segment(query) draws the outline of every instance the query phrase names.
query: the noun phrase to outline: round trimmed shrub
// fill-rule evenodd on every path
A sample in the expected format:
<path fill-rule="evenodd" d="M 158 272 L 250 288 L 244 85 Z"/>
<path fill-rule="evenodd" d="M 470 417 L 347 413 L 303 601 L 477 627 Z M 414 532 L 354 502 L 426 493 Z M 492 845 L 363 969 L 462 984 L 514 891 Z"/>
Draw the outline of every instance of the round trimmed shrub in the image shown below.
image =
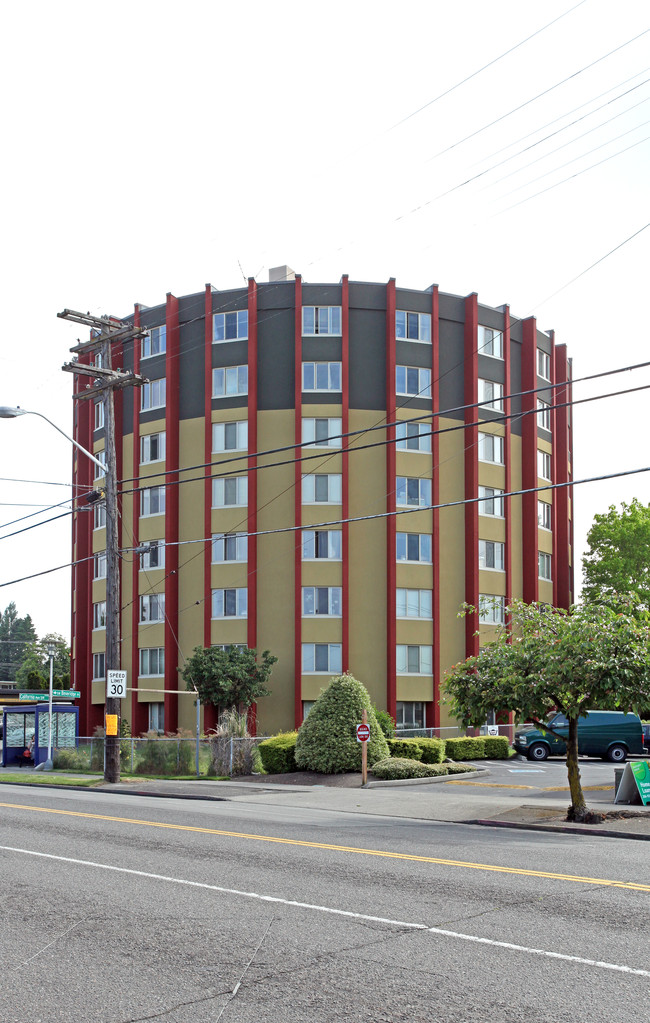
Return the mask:
<path fill-rule="evenodd" d="M 411 759 L 390 757 L 374 764 L 372 771 L 373 776 L 379 780 L 398 780 L 439 776 L 443 776 L 448 773 L 446 765 L 435 765 L 425 764 Z"/>
<path fill-rule="evenodd" d="M 295 751 L 297 736 L 297 731 L 282 733 L 266 739 L 259 743 L 258 748 L 264 770 L 269 774 L 287 773 L 296 771 Z"/>
<path fill-rule="evenodd" d="M 295 752 L 296 764 L 299 769 L 311 770 L 323 773 L 337 773 L 361 771 L 361 745 L 356 738 L 356 725 L 361 723 L 363 710 L 367 710 L 367 721 L 370 728 L 370 737 L 367 744 L 367 762 L 369 767 L 378 761 L 389 757 L 389 752 L 385 737 L 377 722 L 367 690 L 363 684 L 347 673 L 332 679 L 327 688 L 323 690 L 299 730 Z"/>

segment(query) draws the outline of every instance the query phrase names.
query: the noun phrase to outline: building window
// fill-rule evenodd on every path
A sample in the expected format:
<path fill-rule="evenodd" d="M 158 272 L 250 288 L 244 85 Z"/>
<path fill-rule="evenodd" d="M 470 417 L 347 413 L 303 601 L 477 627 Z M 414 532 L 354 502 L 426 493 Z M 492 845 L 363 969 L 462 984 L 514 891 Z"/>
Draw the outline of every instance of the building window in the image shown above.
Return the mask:
<path fill-rule="evenodd" d="M 500 571 L 504 571 L 505 567 L 505 544 L 501 542 L 490 541 L 486 540 L 479 540 L 479 569 L 492 569 Z"/>
<path fill-rule="evenodd" d="M 396 391 L 397 395 L 405 395 L 426 398 L 431 398 L 431 370 L 422 368 L 397 365 L 396 368 Z"/>
<path fill-rule="evenodd" d="M 212 394 L 213 398 L 232 396 L 240 396 L 247 395 L 248 391 L 248 365 L 238 365 L 240 366 L 218 367 L 212 369 L 213 383 Z"/>
<path fill-rule="evenodd" d="M 145 571 L 164 568 L 165 560 L 165 545 L 163 540 L 149 541 L 145 551 L 140 556 L 140 570 Z"/>
<path fill-rule="evenodd" d="M 503 359 L 503 333 L 495 329 L 479 325 L 478 328 L 478 353 L 500 359 Z"/>
<path fill-rule="evenodd" d="M 155 487 L 143 488 L 141 492 L 141 509 L 140 513 L 142 517 L 160 514 L 164 514 L 165 510 L 165 486 L 157 486 Z"/>
<path fill-rule="evenodd" d="M 550 373 L 550 355 L 539 348 L 537 350 L 537 371 L 539 376 L 544 379 L 550 381 L 551 378 Z"/>
<path fill-rule="evenodd" d="M 141 411 L 145 411 L 164 407 L 166 400 L 166 378 L 153 379 L 149 382 L 142 385 L 141 394 Z"/>
<path fill-rule="evenodd" d="M 552 477 L 552 463 L 550 453 L 538 449 L 537 456 L 537 473 L 540 478 L 550 481 Z"/>
<path fill-rule="evenodd" d="M 155 355 L 166 353 L 166 325 L 160 325 L 160 326 L 149 328 L 147 334 L 142 338 L 141 357 L 146 358 Z"/>
<path fill-rule="evenodd" d="M 105 678 L 105 652 L 93 654 L 93 679 L 96 680 Z"/>
<path fill-rule="evenodd" d="M 141 457 L 140 459 L 142 464 L 164 460 L 166 451 L 166 432 L 162 432 L 141 436 Z"/>
<path fill-rule="evenodd" d="M 164 702 L 156 702 L 148 704 L 148 725 L 149 731 L 154 731 L 160 734 L 164 733 Z"/>
<path fill-rule="evenodd" d="M 431 314 L 409 312 L 398 310 L 396 312 L 396 338 L 400 339 L 427 342 L 431 341 Z"/>
<path fill-rule="evenodd" d="M 482 624 L 504 625 L 505 621 L 505 597 L 501 596 L 485 594 L 479 594 L 479 617 Z"/>
<path fill-rule="evenodd" d="M 537 504 L 538 524 L 539 527 L 547 530 L 551 530 L 551 514 L 552 505 L 547 502 L 538 500 Z"/>
<path fill-rule="evenodd" d="M 139 676 L 157 677 L 164 676 L 164 647 L 159 647 L 155 648 L 142 648 L 139 652 Z"/>
<path fill-rule="evenodd" d="M 94 573 L 93 575 L 94 579 L 102 579 L 106 578 L 107 572 L 107 564 L 106 551 L 94 554 Z"/>
<path fill-rule="evenodd" d="M 229 617 L 240 617 L 245 618 L 247 615 L 247 588 L 230 588 L 226 589 L 218 589 L 212 590 L 212 619 L 218 619 Z"/>
<path fill-rule="evenodd" d="M 397 560 L 402 562 L 407 561 L 412 562 L 431 563 L 431 534 L 426 534 L 406 533 L 398 532 L 396 535 L 396 550 Z"/>
<path fill-rule="evenodd" d="M 246 450 L 248 445 L 248 425 L 247 421 L 236 421 L 238 422 L 216 423 L 212 424 L 212 451 L 217 452 L 241 450 Z"/>
<path fill-rule="evenodd" d="M 303 722 L 307 718 L 316 701 L 308 701 L 302 700 L 303 718 Z"/>
<path fill-rule="evenodd" d="M 504 491 L 500 489 L 482 486 L 479 486 L 478 490 L 479 502 L 479 514 L 488 516 L 499 517 L 504 517 Z"/>
<path fill-rule="evenodd" d="M 342 499 L 342 474 L 307 474 L 302 479 L 302 504 L 327 503 L 340 504 Z"/>
<path fill-rule="evenodd" d="M 539 398 L 537 400 L 537 422 L 539 427 L 550 432 L 551 428 L 551 414 L 550 405 L 546 402 Z"/>
<path fill-rule="evenodd" d="M 102 465 L 103 469 L 96 465 L 94 465 L 94 479 L 98 479 L 106 475 L 106 453 L 105 449 L 102 449 L 94 453 L 95 457 Z"/>
<path fill-rule="evenodd" d="M 220 342 L 238 340 L 243 340 L 248 338 L 248 310 L 239 310 L 230 312 L 213 314 L 213 342 Z"/>
<path fill-rule="evenodd" d="M 165 615 L 165 598 L 164 594 L 153 593 L 140 596 L 140 616 L 139 621 L 143 623 L 163 622 Z"/>
<path fill-rule="evenodd" d="M 302 330 L 303 336 L 322 335 L 341 336 L 341 306 L 325 306 L 321 307 L 305 306 L 302 311 Z"/>
<path fill-rule="evenodd" d="M 309 560 L 322 559 L 341 560 L 341 530 L 302 530 L 302 560 Z"/>
<path fill-rule="evenodd" d="M 320 616 L 341 617 L 341 587 L 302 587 L 303 616 Z"/>
<path fill-rule="evenodd" d="M 341 362 L 305 362 L 302 366 L 302 388 L 304 392 L 325 391 L 341 391 Z"/>
<path fill-rule="evenodd" d="M 340 674 L 342 661 L 342 645 L 337 643 L 302 643 L 302 673 L 319 673 Z"/>
<path fill-rule="evenodd" d="M 504 391 L 503 384 L 486 379 L 478 378 L 478 402 L 486 408 L 497 411 L 503 411 L 503 395 Z"/>
<path fill-rule="evenodd" d="M 340 448 L 342 440 L 341 436 L 342 422 L 340 418 L 303 418 L 302 423 L 302 443 L 315 447 L 331 447 Z"/>
<path fill-rule="evenodd" d="M 246 506 L 248 499 L 248 481 L 247 476 L 237 476 L 229 478 L 213 480 L 212 487 L 212 505 L 214 508 L 238 506 Z"/>
<path fill-rule="evenodd" d="M 106 629 L 106 602 L 102 601 L 93 604 L 93 629 Z"/>
<path fill-rule="evenodd" d="M 233 562 L 247 562 L 247 534 L 243 533 L 235 533 L 224 536 L 213 536 L 212 547 L 212 563 Z"/>
<path fill-rule="evenodd" d="M 407 674 L 432 675 L 432 646 L 428 645 L 412 645 L 398 644 L 397 648 L 396 669 L 398 674 Z"/>
<path fill-rule="evenodd" d="M 430 507 L 431 503 L 431 480 L 427 479 L 400 477 L 399 475 L 396 479 L 396 506 Z"/>
<path fill-rule="evenodd" d="M 246 644 L 241 644 L 234 643 L 230 644 L 212 644 L 212 647 L 222 650 L 227 653 L 233 650 L 239 651 L 247 649 Z"/>
<path fill-rule="evenodd" d="M 425 708 L 424 702 L 420 701 L 398 701 L 396 704 L 396 727 L 398 730 L 413 729 L 422 729 L 426 727 Z"/>
<path fill-rule="evenodd" d="M 478 432 L 478 460 L 496 464 L 504 464 L 504 438 L 493 434 Z"/>
<path fill-rule="evenodd" d="M 100 429 L 104 427 L 104 408 L 103 401 L 100 401 L 94 404 L 94 429 L 96 430 Z"/>
<path fill-rule="evenodd" d="M 397 618 L 402 618 L 411 617 L 432 619 L 432 591 L 428 589 L 410 589 L 398 588 L 396 591 L 396 614 Z"/>
<path fill-rule="evenodd" d="M 93 505 L 93 529 L 105 528 L 106 524 L 106 506 L 104 502 L 100 502 Z"/>
<path fill-rule="evenodd" d="M 540 551 L 538 554 L 538 574 L 540 580 L 552 581 L 552 565 L 551 554 L 545 553 Z"/>
<path fill-rule="evenodd" d="M 396 447 L 400 450 L 410 450 L 426 452 L 431 452 L 431 437 L 432 433 L 431 424 L 425 423 L 411 423 L 403 422 L 396 425 L 395 430 L 397 440 Z"/>

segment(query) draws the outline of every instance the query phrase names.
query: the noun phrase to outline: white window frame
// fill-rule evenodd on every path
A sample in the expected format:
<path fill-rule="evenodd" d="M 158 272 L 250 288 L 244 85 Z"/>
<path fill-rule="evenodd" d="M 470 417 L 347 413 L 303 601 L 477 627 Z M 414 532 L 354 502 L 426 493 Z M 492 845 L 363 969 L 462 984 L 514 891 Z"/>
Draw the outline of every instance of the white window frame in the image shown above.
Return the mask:
<path fill-rule="evenodd" d="M 302 503 L 306 505 L 317 504 L 342 504 L 342 473 L 317 473 L 315 474 L 307 474 L 302 477 Z M 326 498 L 322 499 L 316 493 L 324 488 L 326 492 Z"/>
<path fill-rule="evenodd" d="M 494 328 L 478 325 L 478 353 L 485 356 L 503 361 L 503 332 Z"/>
<path fill-rule="evenodd" d="M 550 354 L 539 348 L 537 348 L 537 374 L 541 379 L 551 381 Z"/>
<path fill-rule="evenodd" d="M 213 479 L 212 484 L 212 508 L 246 507 L 248 502 L 248 477 L 244 475 Z"/>
<path fill-rule="evenodd" d="M 139 648 L 139 677 L 164 677 L 164 647 L 156 647 L 152 648 Z M 151 670 L 152 655 L 155 651 L 156 658 L 155 671 Z"/>
<path fill-rule="evenodd" d="M 106 655 L 104 651 L 93 653 L 92 665 L 93 675 L 93 680 L 100 680 L 106 678 Z"/>
<path fill-rule="evenodd" d="M 106 524 L 106 505 L 104 500 L 93 504 L 93 529 L 95 530 L 105 528 Z"/>
<path fill-rule="evenodd" d="M 496 434 L 478 431 L 478 460 L 486 463 L 493 464 L 503 465 L 505 457 L 505 437 Z M 488 457 L 491 449 L 492 457 Z"/>
<path fill-rule="evenodd" d="M 538 578 L 543 581 L 552 582 L 552 555 L 546 552 L 538 551 Z"/>
<path fill-rule="evenodd" d="M 104 426 L 104 407 L 103 400 L 94 403 L 94 430 L 101 430 Z"/>
<path fill-rule="evenodd" d="M 432 427 L 430 423 L 423 423 L 403 421 L 397 423 L 395 428 L 396 444 L 397 450 L 405 450 L 431 453 L 431 447 Z"/>
<path fill-rule="evenodd" d="M 479 485 L 478 489 L 479 505 L 478 509 L 479 514 L 493 518 L 504 518 L 504 496 L 505 492 L 503 489 L 483 486 Z M 490 511 L 486 509 L 490 502 L 494 508 L 500 508 L 500 511 Z"/>
<path fill-rule="evenodd" d="M 212 564 L 231 563 L 246 563 L 248 559 L 248 537 L 246 533 L 235 533 L 233 534 L 215 534 L 212 538 Z M 226 556 L 234 553 L 234 557 Z"/>
<path fill-rule="evenodd" d="M 397 701 L 396 706 L 396 727 L 397 731 L 409 729 L 424 729 L 426 726 L 426 706 L 424 701 Z M 407 708 L 412 708 L 412 713 L 407 717 Z"/>
<path fill-rule="evenodd" d="M 166 377 L 152 379 L 148 382 L 143 384 L 141 390 L 141 412 L 148 411 L 165 407 L 166 401 Z"/>
<path fill-rule="evenodd" d="M 323 618 L 327 617 L 340 618 L 342 614 L 342 588 L 334 586 L 302 586 L 302 617 L 308 617 Z M 317 609 L 324 594 L 327 607 L 327 612 L 321 612 Z M 309 604 L 315 609 L 310 612 L 307 608 Z"/>
<path fill-rule="evenodd" d="M 162 569 L 165 565 L 165 542 L 162 540 L 152 540 L 147 542 L 147 549 L 140 554 L 140 560 L 139 571 L 148 571 Z"/>
<path fill-rule="evenodd" d="M 101 449 L 101 450 L 94 452 L 95 458 L 103 464 L 103 470 L 93 463 L 94 469 L 94 479 L 96 480 L 105 476 L 106 472 L 106 449 Z"/>
<path fill-rule="evenodd" d="M 415 367 L 403 365 L 396 365 L 396 394 L 399 396 L 407 396 L 431 399 L 431 387 L 432 377 L 431 370 L 423 367 Z M 409 389 L 409 375 L 416 374 L 416 384 L 417 390 Z M 403 387 L 400 389 L 402 382 L 401 378 L 403 378 Z"/>
<path fill-rule="evenodd" d="M 505 572 L 505 542 L 479 539 L 478 558 L 480 571 L 492 571 Z M 494 565 L 488 565 L 488 560 L 494 560 Z M 490 549 L 492 549 L 492 553 L 490 555 Z"/>
<path fill-rule="evenodd" d="M 431 620 L 432 618 L 433 600 L 432 589 L 427 589 L 396 588 L 396 618 L 401 619 L 417 618 Z"/>
<path fill-rule="evenodd" d="M 342 556 L 342 530 L 310 529 L 303 529 L 302 534 L 302 561 L 340 561 Z M 317 550 L 326 546 L 327 554 L 317 554 Z M 311 555 L 304 553 L 311 547 L 315 553 Z M 324 535 L 325 539 L 321 539 Z"/>
<path fill-rule="evenodd" d="M 144 359 L 157 355 L 166 353 L 166 324 L 157 326 L 148 328 L 147 333 L 142 339 L 141 350 L 141 358 Z"/>
<path fill-rule="evenodd" d="M 243 619 L 247 618 L 248 607 L 247 598 L 248 591 L 246 587 L 228 587 L 212 589 L 211 614 L 212 620 L 233 619 Z M 226 605 L 234 599 L 234 613 L 228 613 Z"/>
<path fill-rule="evenodd" d="M 433 647 L 429 644 L 396 644 L 396 674 L 401 675 L 407 675 L 430 676 L 433 674 Z M 417 651 L 417 670 L 412 670 L 410 665 L 414 651 Z M 404 665 L 400 668 L 400 663 Z"/>
<path fill-rule="evenodd" d="M 140 495 L 140 517 L 149 517 L 165 514 L 166 492 L 166 488 L 164 485 L 143 488 Z M 151 508 L 152 503 L 158 503 L 158 508 L 152 511 Z"/>
<path fill-rule="evenodd" d="M 339 449 L 342 447 L 342 419 L 337 417 L 320 417 L 314 418 L 304 417 L 302 421 L 302 439 L 303 445 L 315 448 L 324 448 L 331 447 Z M 325 424 L 325 436 L 322 435 L 322 426 L 319 432 L 318 424 Z M 317 439 L 317 435 L 321 431 L 321 439 Z"/>
<path fill-rule="evenodd" d="M 431 506 L 432 500 L 432 483 L 431 479 L 415 477 L 408 477 L 396 476 L 396 507 L 412 507 L 427 508 Z M 417 497 L 410 495 L 408 490 L 412 491 L 417 490 Z"/>
<path fill-rule="evenodd" d="M 551 408 L 549 403 L 538 397 L 537 400 L 537 426 L 551 433 Z"/>
<path fill-rule="evenodd" d="M 538 500 L 537 502 L 538 524 L 539 528 L 549 531 L 552 531 L 552 504 L 546 501 Z"/>
<path fill-rule="evenodd" d="M 316 674 L 339 675 L 342 670 L 342 643 L 302 643 L 302 653 L 301 664 L 302 674 Z M 323 647 L 327 652 L 327 667 L 315 667 L 318 655 L 322 657 Z"/>
<path fill-rule="evenodd" d="M 220 367 L 212 367 L 212 398 L 248 396 L 248 367 L 246 363 L 241 365 Z"/>
<path fill-rule="evenodd" d="M 302 306 L 302 336 L 308 337 L 313 336 L 342 336 L 342 310 L 341 306 Z M 312 323 L 310 330 L 308 322 L 310 309 L 312 313 Z"/>
<path fill-rule="evenodd" d="M 248 339 L 248 309 L 242 310 L 235 310 L 213 313 L 213 325 L 212 340 L 213 344 L 229 343 L 229 342 Z M 232 333 L 233 326 L 235 331 L 234 336 Z M 230 330 L 231 336 L 226 336 Z"/>
<path fill-rule="evenodd" d="M 93 579 L 96 580 L 105 579 L 107 576 L 107 555 L 105 550 L 94 554 L 93 563 L 93 570 L 94 568 Z"/>
<path fill-rule="evenodd" d="M 140 440 L 140 464 L 148 464 L 165 460 L 166 454 L 166 432 L 162 431 L 149 434 L 141 435 Z M 154 450 L 154 457 L 152 457 L 152 447 Z"/>
<path fill-rule="evenodd" d="M 212 452 L 241 451 L 247 450 L 248 444 L 248 424 L 247 420 L 240 420 L 236 421 L 232 421 L 212 423 Z M 233 432 L 235 441 L 234 445 L 227 444 L 227 440 L 231 440 Z"/>
<path fill-rule="evenodd" d="M 431 534 L 424 534 L 405 532 L 396 532 L 396 559 L 399 564 L 432 564 L 432 538 Z M 417 546 L 418 554 L 417 558 L 408 558 L 409 548 L 413 548 Z M 403 545 L 406 557 L 401 558 L 399 555 L 401 545 Z M 408 540 L 414 537 L 418 538 L 416 542 Z M 424 553 L 423 557 L 423 548 L 425 548 Z"/>
<path fill-rule="evenodd" d="M 504 389 L 504 384 L 484 378 L 478 378 L 478 402 L 483 408 L 495 411 L 502 412 L 504 407 L 503 401 Z"/>
<path fill-rule="evenodd" d="M 302 363 L 302 391 L 306 393 L 324 393 L 337 392 L 342 390 L 342 363 L 337 361 L 315 362 L 308 361 Z M 312 367 L 314 387 L 308 387 L 306 378 L 309 367 Z M 319 383 L 318 376 L 324 377 L 324 367 L 327 367 L 327 386 L 318 386 Z M 323 383 L 322 378 L 320 383 Z"/>
<path fill-rule="evenodd" d="M 100 630 L 105 630 L 106 626 L 106 600 L 93 603 L 93 631 Z"/>
<path fill-rule="evenodd" d="M 431 313 L 418 313 L 406 310 L 396 310 L 395 317 L 395 335 L 397 340 L 402 340 L 421 343 L 431 343 Z"/>
<path fill-rule="evenodd" d="M 164 734 L 164 701 L 148 703 L 148 730 L 157 732 L 160 735 Z"/>
<path fill-rule="evenodd" d="M 552 458 L 551 453 L 538 449 L 537 454 L 537 474 L 539 478 L 550 482 L 552 479 Z"/>
<path fill-rule="evenodd" d="M 139 601 L 139 624 L 162 623 L 165 619 L 165 593 L 151 593 L 140 595 Z"/>
<path fill-rule="evenodd" d="M 478 608 L 480 624 L 497 625 L 505 625 L 505 597 L 501 595 L 483 594 L 479 594 L 479 601 Z"/>

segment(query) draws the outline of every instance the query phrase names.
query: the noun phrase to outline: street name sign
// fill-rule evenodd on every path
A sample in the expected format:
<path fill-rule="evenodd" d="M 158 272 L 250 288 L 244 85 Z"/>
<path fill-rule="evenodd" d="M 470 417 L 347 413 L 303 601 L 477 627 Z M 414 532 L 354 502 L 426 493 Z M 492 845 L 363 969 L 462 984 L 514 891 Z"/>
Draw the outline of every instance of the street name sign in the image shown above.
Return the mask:
<path fill-rule="evenodd" d="M 62 690 L 54 689 L 52 695 L 56 698 L 66 698 L 73 699 L 80 698 L 80 691 L 74 690 Z"/>
<path fill-rule="evenodd" d="M 19 696 L 19 701 L 38 702 L 49 701 L 49 694 L 47 693 L 38 694 L 20 693 Z"/>
<path fill-rule="evenodd" d="M 127 674 L 126 670 L 107 670 L 107 679 L 106 694 L 107 698 L 125 698 L 127 690 Z"/>

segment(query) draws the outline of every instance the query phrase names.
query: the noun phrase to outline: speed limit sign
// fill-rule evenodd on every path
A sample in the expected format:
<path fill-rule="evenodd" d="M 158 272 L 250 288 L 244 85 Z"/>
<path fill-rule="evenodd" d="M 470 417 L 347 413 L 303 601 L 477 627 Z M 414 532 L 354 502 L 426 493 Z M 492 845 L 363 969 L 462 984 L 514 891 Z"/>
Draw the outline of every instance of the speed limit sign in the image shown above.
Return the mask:
<path fill-rule="evenodd" d="M 127 689 L 127 674 L 126 670 L 107 670 L 107 681 L 106 694 L 107 698 L 125 698 Z"/>

